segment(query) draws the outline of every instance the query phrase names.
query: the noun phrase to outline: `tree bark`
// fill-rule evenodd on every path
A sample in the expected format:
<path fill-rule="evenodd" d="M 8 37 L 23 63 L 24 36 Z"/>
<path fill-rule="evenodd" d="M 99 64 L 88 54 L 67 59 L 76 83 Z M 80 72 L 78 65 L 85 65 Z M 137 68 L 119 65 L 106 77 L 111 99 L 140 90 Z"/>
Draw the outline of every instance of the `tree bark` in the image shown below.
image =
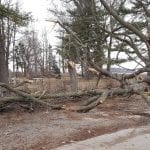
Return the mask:
<path fill-rule="evenodd" d="M 8 73 L 6 72 L 8 72 L 6 64 L 5 55 L 5 51 L 3 47 L 3 45 L 2 47 L 0 43 L 0 82 L 8 83 Z"/>
<path fill-rule="evenodd" d="M 101 104 L 108 98 L 115 96 L 121 96 L 126 95 L 137 94 L 141 96 L 146 101 L 149 106 L 150 104 L 147 97 L 143 94 L 146 88 L 147 88 L 147 84 L 143 83 L 138 83 L 140 84 L 135 84 L 128 86 L 123 89 L 124 88 L 118 88 L 103 90 L 97 90 L 87 91 L 64 93 L 53 95 L 44 95 L 41 97 L 39 98 L 53 98 L 76 97 L 85 95 L 92 96 L 92 97 L 79 107 L 75 108 L 73 107 L 70 109 L 68 110 L 73 111 L 82 112 L 86 112 L 94 108 L 100 104 Z M 30 104 L 32 103 L 39 104 L 49 109 L 65 109 L 67 110 L 64 105 L 54 105 L 39 99 L 31 95 L 15 89 L 13 88 L 12 88 L 6 84 L 2 83 L 0 83 L 0 86 L 4 88 L 5 88 L 11 92 L 15 93 L 17 96 L 8 97 L 0 98 L 0 107 L 2 108 L 6 105 L 10 103 L 18 102 L 22 102 L 24 103 L 26 102 Z"/>
<path fill-rule="evenodd" d="M 27 101 L 37 103 L 48 108 L 53 109 L 63 109 L 63 106 L 57 105 L 52 105 L 46 102 L 40 100 L 32 96 L 31 95 L 21 91 L 17 90 L 13 88 L 12 88 L 6 84 L 2 83 L 0 83 L 0 86 L 10 91 L 11 92 L 12 92 L 18 95 L 18 96 L 23 98 L 23 100 L 24 98 L 26 102 Z M 17 98 L 16 98 L 17 100 L 19 99 Z"/>
<path fill-rule="evenodd" d="M 136 28 L 130 24 L 126 22 L 121 18 L 120 17 L 117 13 L 118 12 L 116 12 L 109 6 L 105 0 L 100 0 L 100 1 L 106 9 L 119 23 L 124 26 L 128 29 L 135 33 L 139 38 L 140 36 L 141 41 L 147 42 L 147 39 L 145 35 L 140 31 Z"/>
<path fill-rule="evenodd" d="M 94 108 L 100 104 L 102 104 L 107 98 L 109 94 L 109 92 L 107 91 L 103 93 L 101 93 L 103 94 L 96 99 L 95 97 L 95 101 L 86 106 L 82 106 L 75 111 L 80 112 L 84 113 L 89 111 Z"/>
<path fill-rule="evenodd" d="M 8 70 L 6 64 L 6 60 L 5 45 L 5 40 L 4 27 L 3 18 L 0 22 L 0 82 L 8 83 Z"/>
<path fill-rule="evenodd" d="M 69 61 L 68 64 L 68 69 L 70 77 L 71 90 L 73 91 L 77 91 L 77 75 L 75 65 L 75 63 L 71 61 Z"/>

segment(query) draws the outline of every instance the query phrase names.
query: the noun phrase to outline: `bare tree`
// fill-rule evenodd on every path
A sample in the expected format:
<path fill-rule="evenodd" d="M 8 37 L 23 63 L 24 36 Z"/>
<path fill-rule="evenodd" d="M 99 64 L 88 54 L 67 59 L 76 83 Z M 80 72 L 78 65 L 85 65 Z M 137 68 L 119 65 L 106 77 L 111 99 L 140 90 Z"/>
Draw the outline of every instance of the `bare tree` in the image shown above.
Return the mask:
<path fill-rule="evenodd" d="M 16 47 L 16 51 L 15 49 L 16 55 L 16 59 L 17 63 L 24 73 L 24 76 L 28 77 L 33 75 L 34 73 L 34 76 L 37 76 L 39 71 L 39 59 L 42 52 L 41 51 L 41 45 L 37 36 L 37 33 L 34 30 L 30 31 L 25 31 L 23 36 L 22 39 L 22 41 L 21 39 Z M 19 69 L 18 66 L 17 69 Z"/>

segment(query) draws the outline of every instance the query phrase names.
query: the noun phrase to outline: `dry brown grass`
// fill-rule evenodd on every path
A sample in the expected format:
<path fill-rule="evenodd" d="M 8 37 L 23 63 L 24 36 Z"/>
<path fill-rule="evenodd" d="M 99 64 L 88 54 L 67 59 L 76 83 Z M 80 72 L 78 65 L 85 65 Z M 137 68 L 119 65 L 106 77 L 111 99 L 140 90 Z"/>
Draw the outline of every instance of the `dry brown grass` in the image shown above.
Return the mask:
<path fill-rule="evenodd" d="M 63 75 L 61 79 L 49 78 L 42 78 L 30 80 L 31 82 L 31 84 L 28 84 L 24 86 L 29 89 L 33 93 L 45 91 L 48 93 L 65 92 L 70 91 L 70 80 L 69 75 Z M 80 77 L 78 77 L 78 90 L 88 90 L 95 89 L 97 80 L 96 78 L 91 80 L 87 80 L 83 79 Z M 118 84 L 115 80 L 107 78 L 103 78 L 105 79 L 101 79 L 99 83 L 97 88 L 111 88 L 119 86 L 119 82 Z M 16 78 L 18 79 L 16 80 L 21 82 L 27 80 L 26 78 Z"/>

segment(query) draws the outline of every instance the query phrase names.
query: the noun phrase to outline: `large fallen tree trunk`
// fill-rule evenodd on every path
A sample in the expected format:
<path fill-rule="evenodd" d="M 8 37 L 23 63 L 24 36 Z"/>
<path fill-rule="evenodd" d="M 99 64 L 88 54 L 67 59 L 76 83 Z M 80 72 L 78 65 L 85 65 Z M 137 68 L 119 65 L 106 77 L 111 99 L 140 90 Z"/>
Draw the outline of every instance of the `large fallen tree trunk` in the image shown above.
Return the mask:
<path fill-rule="evenodd" d="M 92 62 L 90 62 L 91 67 L 92 67 L 98 71 L 100 76 L 101 75 L 102 75 L 116 80 L 120 82 L 120 87 L 123 87 L 128 83 L 127 80 L 134 78 L 142 73 L 147 72 L 147 73 L 150 72 L 150 67 L 149 65 L 139 69 L 131 74 L 125 74 L 117 75 L 119 74 L 114 74 L 108 71 L 103 69 L 96 65 Z M 145 82 L 149 84 L 150 86 L 150 77 L 146 77 L 140 82 Z M 97 82 L 99 82 L 100 78 L 99 77 Z"/>
<path fill-rule="evenodd" d="M 104 90 L 100 92 L 101 91 L 94 91 L 96 96 L 94 96 L 88 100 L 83 104 L 81 105 L 83 106 L 77 107 L 78 108 L 73 107 L 68 110 L 73 111 L 75 111 L 84 113 L 89 111 L 90 110 L 94 108 L 100 104 L 102 104 L 109 96 L 109 98 L 113 96 L 124 95 L 128 95 L 137 94 L 141 96 L 146 102 L 150 107 L 150 100 L 149 102 L 148 97 L 143 94 L 143 93 L 147 87 L 147 84 L 141 83 L 142 84 L 137 84 L 129 86 L 124 89 L 123 88 L 119 88 L 108 90 Z"/>
<path fill-rule="evenodd" d="M 83 113 L 87 112 L 92 109 L 99 105 L 100 104 L 102 104 L 107 98 L 109 94 L 108 90 L 107 92 L 101 93 L 103 94 L 96 99 L 94 100 L 96 101 L 94 101 L 88 105 L 84 106 L 82 106 L 75 111 L 79 112 L 82 112 Z"/>
<path fill-rule="evenodd" d="M 48 108 L 53 109 L 63 109 L 63 106 L 59 105 L 52 105 L 48 103 L 38 99 L 29 94 L 26 93 L 15 89 L 11 87 L 4 83 L 0 83 L 0 86 L 10 91 L 11 92 L 12 92 L 19 96 L 20 97 L 13 98 L 13 101 L 12 98 L 4 98 L 2 101 L 2 97 L 0 100 L 0 103 L 3 103 L 4 100 L 5 104 L 6 102 L 12 100 L 13 103 L 15 100 L 20 101 L 18 100 L 22 101 L 21 97 L 22 98 L 23 98 L 24 101 L 28 101 L 30 103 L 32 102 L 37 103 Z"/>
<path fill-rule="evenodd" d="M 94 89 L 96 90 L 83 91 L 73 92 L 69 92 L 54 94 L 46 94 L 41 97 L 43 99 L 58 98 L 76 97 L 81 97 L 85 95 L 89 96 L 93 96 L 100 95 L 104 92 L 108 91 L 107 90 L 99 89 Z M 139 84 L 135 84 L 129 85 L 124 88 L 113 88 L 109 90 L 111 94 L 112 92 L 113 94 L 114 95 L 121 95 L 125 93 L 128 93 L 134 91 L 143 91 L 148 88 L 146 87 L 149 86 L 145 83 L 137 83 Z M 41 95 L 34 95 L 32 96 L 38 97 Z"/>
<path fill-rule="evenodd" d="M 4 97 L 0 98 L 0 111 L 7 107 L 8 106 L 13 103 L 19 103 L 17 102 L 22 103 L 29 103 L 29 100 L 23 98 L 18 96 L 19 97 L 13 96 L 15 97 L 12 96 L 10 97 Z M 28 110 L 33 110 L 33 109 L 30 104 L 28 107 Z"/>
<path fill-rule="evenodd" d="M 135 84 L 128 86 L 127 86 L 124 88 L 118 88 L 103 90 L 95 89 L 97 90 L 86 91 L 62 93 L 58 94 L 48 95 L 44 95 L 43 98 L 49 98 L 47 99 L 54 98 L 62 98 L 67 97 L 65 98 L 74 97 L 80 97 L 85 95 L 90 96 L 89 100 L 88 100 L 81 106 L 77 108 L 69 109 L 72 111 L 82 112 L 86 112 L 94 108 L 100 104 L 102 104 L 106 99 L 111 97 L 113 96 L 117 96 L 122 95 L 120 96 L 127 95 L 138 94 L 142 96 L 142 97 L 149 105 L 149 102 L 147 98 L 143 93 L 147 88 L 147 84 L 143 83 L 138 83 L 140 84 Z M 31 103 L 31 102 L 39 104 L 45 107 L 47 107 L 51 109 L 66 109 L 64 105 L 53 105 L 49 103 L 42 100 L 40 100 L 32 95 L 26 93 L 21 91 L 19 91 L 3 83 L 0 83 L 0 86 L 4 88 L 5 88 L 11 92 L 15 93 L 17 96 L 10 97 L 6 97 L 0 98 L 0 108 L 3 108 L 5 105 L 6 104 L 17 102 L 27 102 Z"/>

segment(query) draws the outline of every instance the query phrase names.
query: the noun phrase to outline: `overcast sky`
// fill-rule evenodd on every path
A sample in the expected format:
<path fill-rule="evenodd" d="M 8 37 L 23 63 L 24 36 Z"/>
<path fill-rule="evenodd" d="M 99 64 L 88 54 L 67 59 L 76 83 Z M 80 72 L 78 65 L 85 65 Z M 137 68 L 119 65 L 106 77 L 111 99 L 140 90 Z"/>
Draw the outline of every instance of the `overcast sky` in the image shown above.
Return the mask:
<path fill-rule="evenodd" d="M 33 17 L 34 17 L 35 21 L 29 26 L 32 28 L 33 28 L 41 34 L 42 34 L 42 31 L 46 30 L 49 37 L 50 43 L 52 45 L 56 45 L 58 40 L 57 39 L 55 36 L 56 36 L 56 31 L 55 31 L 57 27 L 56 25 L 55 27 L 55 24 L 51 22 L 47 22 L 46 20 L 51 18 L 52 17 L 52 13 L 51 15 L 49 11 L 48 13 L 48 8 L 52 8 L 54 6 L 51 4 L 51 0 L 19 0 L 20 4 L 21 2 L 21 7 L 24 8 L 22 9 L 28 12 L 31 12 Z"/>
<path fill-rule="evenodd" d="M 46 15 L 48 6 L 48 1 L 46 0 L 20 0 L 23 8 L 27 10 L 28 11 L 32 12 L 34 16 L 35 16 L 42 20 L 43 19 L 47 16 L 44 15 Z"/>

